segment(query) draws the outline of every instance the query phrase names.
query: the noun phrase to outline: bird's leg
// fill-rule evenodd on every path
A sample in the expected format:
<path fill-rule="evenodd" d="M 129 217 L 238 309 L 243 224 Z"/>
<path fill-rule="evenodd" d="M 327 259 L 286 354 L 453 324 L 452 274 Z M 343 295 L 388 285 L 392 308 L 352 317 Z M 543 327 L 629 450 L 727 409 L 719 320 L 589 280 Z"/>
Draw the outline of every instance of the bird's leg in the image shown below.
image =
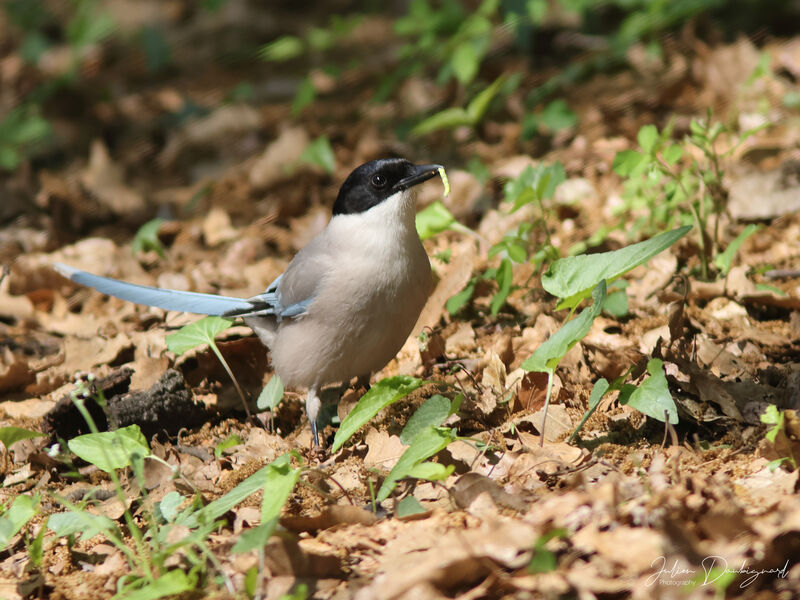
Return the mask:
<path fill-rule="evenodd" d="M 370 388 L 370 382 L 371 374 L 367 373 L 359 376 L 357 378 L 355 387 L 357 388 L 361 387 L 365 388 L 368 392 Z"/>
<path fill-rule="evenodd" d="M 316 385 L 309 388 L 306 401 L 306 411 L 310 424 L 313 437 L 313 444 L 315 448 L 319 448 L 319 443 L 317 421 L 321 405 L 321 402 Z"/>

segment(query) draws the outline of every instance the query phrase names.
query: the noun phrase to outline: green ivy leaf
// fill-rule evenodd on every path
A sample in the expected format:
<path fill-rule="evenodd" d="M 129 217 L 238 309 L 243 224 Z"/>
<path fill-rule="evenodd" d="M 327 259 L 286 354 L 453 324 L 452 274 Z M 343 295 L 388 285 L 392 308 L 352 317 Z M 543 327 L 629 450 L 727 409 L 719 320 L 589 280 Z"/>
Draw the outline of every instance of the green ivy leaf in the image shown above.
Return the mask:
<path fill-rule="evenodd" d="M 263 411 L 267 410 L 274 411 L 282 399 L 284 394 L 284 387 L 281 379 L 276 373 L 272 377 L 259 395 L 257 402 L 257 408 Z"/>
<path fill-rule="evenodd" d="M 670 424 L 678 424 L 677 408 L 671 395 L 663 368 L 663 362 L 658 359 L 651 359 L 647 365 L 647 370 L 650 376 L 641 383 L 638 387 L 630 385 L 624 386 L 619 397 L 619 402 L 630 406 L 652 418 L 664 422 L 666 410 Z"/>
<path fill-rule="evenodd" d="M 173 334 L 167 336 L 165 341 L 169 350 L 175 354 L 180 355 L 200 345 L 205 344 L 216 346 L 214 339 L 219 333 L 233 326 L 232 320 L 214 316 L 209 316 L 187 325 L 183 327 Z"/>

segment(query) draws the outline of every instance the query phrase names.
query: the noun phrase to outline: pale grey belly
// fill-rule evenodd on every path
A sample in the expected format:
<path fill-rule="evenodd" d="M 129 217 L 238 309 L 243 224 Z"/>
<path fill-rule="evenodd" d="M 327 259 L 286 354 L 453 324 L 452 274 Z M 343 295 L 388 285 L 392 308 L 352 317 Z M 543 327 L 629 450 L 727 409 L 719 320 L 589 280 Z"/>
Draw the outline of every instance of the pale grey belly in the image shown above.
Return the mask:
<path fill-rule="evenodd" d="M 285 322 L 280 326 L 271 348 L 271 363 L 286 385 L 304 387 L 346 381 L 356 376 L 365 375 L 382 368 L 396 355 L 407 339 L 427 298 L 427 287 L 419 285 L 399 292 L 400 300 L 392 300 L 378 296 L 368 301 L 362 309 L 355 311 L 342 307 L 315 313 L 312 306 L 307 316 Z M 395 310 L 386 310 L 390 305 Z"/>

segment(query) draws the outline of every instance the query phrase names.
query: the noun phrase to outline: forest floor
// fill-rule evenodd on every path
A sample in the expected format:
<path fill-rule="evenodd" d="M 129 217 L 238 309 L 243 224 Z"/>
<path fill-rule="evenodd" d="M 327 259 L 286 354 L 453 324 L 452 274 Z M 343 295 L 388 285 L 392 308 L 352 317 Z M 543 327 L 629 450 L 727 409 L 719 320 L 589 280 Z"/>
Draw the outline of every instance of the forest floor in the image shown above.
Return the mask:
<path fill-rule="evenodd" d="M 523 93 L 541 79 L 521 58 L 499 54 L 488 70 L 523 72 L 522 79 L 479 125 L 417 137 L 401 136 L 392 124 L 452 100 L 453 91 L 421 76 L 406 79 L 393 99 L 372 103 L 375 73 L 389 65 L 384 41 L 391 22 L 370 16 L 352 33 L 353 43 L 375 60 L 333 76 L 317 71 L 318 98 L 293 117 L 290 92 L 299 77 L 289 68 L 260 63 L 247 69 L 207 59 L 231 40 L 199 18 L 176 22 L 171 76 L 149 77 L 140 55 L 120 55 L 110 43 L 83 58 L 82 81 L 59 97 L 49 116 L 58 140 L 44 157 L 2 176 L 0 260 L 8 269 L 0 284 L 0 423 L 48 434 L 15 443 L 5 459 L 0 501 L 38 493 L 37 512 L 0 553 L 0 597 L 107 598 L 137 565 L 102 533 L 59 537 L 50 530 L 35 538 L 66 497 L 126 529 L 125 511 L 147 532 L 146 512 L 174 492 L 209 504 L 288 451 L 303 472 L 264 551 L 231 552 L 241 535 L 261 523 L 262 493 L 256 492 L 230 508 L 202 541 L 207 555 L 186 547 L 174 551 L 162 567 L 196 573 L 201 583 L 184 597 L 246 597 L 246 588 L 268 598 L 446 598 L 798 598 L 800 591 L 800 486 L 793 462 L 800 455 L 800 200 L 800 111 L 784 99 L 799 92 L 800 37 L 704 42 L 690 27 L 665 41 L 660 58 L 632 46 L 627 67 L 576 82 L 560 93 L 576 118 L 565 127 L 522 137 Z M 372 158 L 395 155 L 445 165 L 453 192 L 444 199 L 438 179 L 419 188 L 419 208 L 440 200 L 469 231 L 447 230 L 425 240 L 437 283 L 413 336 L 373 382 L 402 373 L 427 383 L 378 414 L 337 452 L 314 455 L 302 390 L 289 390 L 275 413 L 245 418 L 233 383 L 207 345 L 177 356 L 167 350 L 165 337 L 198 317 L 129 304 L 68 282 L 51 268 L 54 262 L 145 285 L 246 297 L 260 293 L 327 222 L 339 185 L 354 167 Z M 547 244 L 564 254 L 591 239 L 589 253 L 614 250 L 684 223 L 692 217 L 685 205 L 659 211 L 663 198 L 631 204 L 631 182 L 614 170 L 616 153 L 634 149 L 643 125 L 673 126 L 672 139 L 686 140 L 692 119 L 706 119 L 708 106 L 727 128 L 716 141 L 726 204 L 719 212 L 718 247 L 724 250 L 748 225 L 757 224 L 725 269 L 716 264 L 702 277 L 698 229 L 626 276 L 627 310 L 603 313 L 558 364 L 543 445 L 541 427 L 547 377 L 519 367 L 568 317 L 540 284 L 545 264 L 530 259 L 514 265 L 512 291 L 493 315 L 494 279 L 471 280 L 501 262 L 488 250 L 523 223 L 534 223 L 526 242 L 530 256 Z M 121 470 L 122 503 L 108 474 L 85 462 L 64 463 L 49 448 L 88 430 L 69 400 L 77 380 L 90 372 L 110 403 L 166 387 L 185 403 L 155 407 L 156 418 L 125 417 L 141 426 L 156 458 L 144 460 L 145 484 Z M 442 481 L 404 480 L 384 503 L 373 504 L 374 493 L 405 449 L 399 434 L 415 409 L 436 393 L 464 400 L 447 422 L 462 437 L 433 458 L 453 471 Z M 571 443 L 597 380 L 623 377 L 636 385 L 652 358 L 660 359 L 680 421 L 666 426 L 608 393 Z M 220 333 L 218 346 L 247 394 L 254 400 L 272 375 L 267 352 L 250 330 L 240 324 Z M 512 212 L 504 182 L 519 178 L 527 167 L 561 162 L 567 177 L 552 197 Z M 10 50 L 0 61 L 5 91 L 27 87 L 36 75 Z M 363 391 L 347 390 L 338 406 L 331 390 L 323 446 L 330 448 L 337 425 Z M 157 216 L 164 218 L 156 233 L 163 251 L 130 246 L 142 224 Z M 311 142 L 325 137 L 333 151 L 332 171 L 300 158 Z M 473 281 L 473 296 L 451 314 L 446 301 Z M 400 497 L 413 495 L 424 512 L 398 516 Z M 707 164 L 701 151 L 683 141 L 683 160 Z M 191 535 L 191 527 L 173 527 L 161 547 Z M 230 94 L 240 81 L 255 82 L 246 102 Z M 768 427 L 760 419 L 770 405 L 784 420 Z"/>

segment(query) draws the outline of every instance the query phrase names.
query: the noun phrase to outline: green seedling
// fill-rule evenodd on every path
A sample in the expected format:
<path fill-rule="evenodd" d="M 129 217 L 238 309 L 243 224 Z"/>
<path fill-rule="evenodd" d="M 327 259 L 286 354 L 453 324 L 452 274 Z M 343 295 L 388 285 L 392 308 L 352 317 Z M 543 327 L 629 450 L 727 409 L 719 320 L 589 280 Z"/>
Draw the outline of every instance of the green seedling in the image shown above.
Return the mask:
<path fill-rule="evenodd" d="M 208 316 L 183 327 L 173 334 L 166 336 L 166 347 L 175 354 L 180 355 L 203 344 L 207 344 L 213 352 L 233 382 L 248 417 L 250 417 L 250 413 L 246 398 L 237 380 L 227 362 L 222 355 L 215 341 L 215 337 L 220 333 L 233 326 L 232 320 L 214 316 Z"/>
<path fill-rule="evenodd" d="M 150 455 L 150 448 L 138 425 L 130 425 L 130 426 L 112 431 L 91 433 L 79 436 L 68 441 L 69 450 L 85 461 L 93 464 L 103 471 L 109 473 L 115 470 L 134 466 L 132 461 L 141 459 Z"/>
<path fill-rule="evenodd" d="M 28 439 L 33 439 L 39 437 L 46 437 L 44 433 L 29 430 L 13 426 L 9 426 L 0 428 L 0 442 L 4 446 L 3 458 L 4 472 L 8 468 L 8 454 L 13 444 Z"/>
<path fill-rule="evenodd" d="M 574 127 L 577 123 L 578 117 L 576 113 L 570 109 L 566 102 L 562 99 L 558 99 L 551 102 L 539 113 L 533 113 L 526 115 L 522 125 L 522 140 L 529 140 L 543 131 L 554 133 Z"/>
<path fill-rule="evenodd" d="M 258 396 L 257 404 L 258 409 L 262 411 L 274 411 L 282 399 L 284 394 L 284 387 L 281 378 L 276 374 L 274 374 Z"/>
<path fill-rule="evenodd" d="M 452 414 L 451 407 L 451 402 L 449 399 L 437 394 L 426 400 L 410 417 L 400 435 L 401 442 L 405 445 L 411 444 L 419 433 L 430 426 L 437 427 L 441 426 L 448 417 Z"/>
<path fill-rule="evenodd" d="M 376 500 L 379 504 L 388 497 L 399 480 L 407 477 L 430 480 L 441 480 L 447 478 L 454 469 L 454 465 L 445 466 L 438 463 L 428 462 L 426 460 L 441 451 L 458 438 L 454 430 L 449 428 L 441 428 L 430 425 L 418 433 L 414 438 L 412 442 L 389 473 L 378 491 Z"/>
<path fill-rule="evenodd" d="M 411 131 L 412 136 L 421 136 L 445 129 L 451 129 L 462 126 L 475 127 L 482 121 L 492 101 L 501 89 L 506 81 L 505 76 L 500 76 L 491 84 L 473 98 L 465 108 L 457 107 L 448 108 L 425 119 L 416 125 Z"/>
<path fill-rule="evenodd" d="M 260 472 L 260 486 L 264 491 L 261 509 L 261 521 L 259 525 L 242 533 L 232 549 L 232 553 L 243 553 L 256 548 L 261 552 L 275 529 L 282 509 L 294 488 L 300 475 L 300 470 L 292 468 L 288 460 L 279 462 L 274 462 Z"/>
<path fill-rule="evenodd" d="M 744 229 L 736 238 L 730 242 L 724 252 L 717 255 L 714 261 L 714 264 L 723 276 L 727 276 L 729 272 L 735 257 L 740 247 L 744 241 L 758 231 L 759 227 L 754 224 L 749 224 Z"/>
<path fill-rule="evenodd" d="M 531 558 L 527 566 L 528 573 L 545 573 L 554 571 L 557 567 L 557 556 L 545 546 L 554 538 L 567 539 L 568 535 L 566 530 L 561 528 L 554 528 L 538 538 L 534 546 Z"/>
<path fill-rule="evenodd" d="M 11 110 L 0 122 L 0 169 L 13 170 L 31 153 L 40 142 L 50 135 L 51 129 L 49 122 L 40 116 L 37 107 L 21 106 Z"/>
<path fill-rule="evenodd" d="M 291 467 L 289 454 L 280 457 L 221 497 L 204 507 L 197 496 L 193 501 L 173 491 L 149 509 L 146 488 L 141 482 L 139 488 L 144 497 L 138 504 L 145 508 L 142 512 L 143 526 L 135 521 L 129 508 L 123 513 L 127 534 L 113 521 L 105 516 L 94 514 L 64 498 L 55 498 L 68 510 L 50 516 L 46 526 L 58 536 L 87 539 L 100 534 L 121 551 L 128 560 L 133 573 L 120 578 L 116 600 L 158 598 L 194 590 L 202 583 L 209 561 L 222 574 L 221 564 L 208 547 L 208 536 L 222 525 L 221 517 L 253 493 L 263 490 L 262 515 L 261 525 L 243 534 L 233 549 L 237 552 L 255 548 L 263 553 L 263 546 L 275 527 L 280 512 L 297 481 L 300 471 Z M 68 443 L 71 450 L 109 474 L 119 501 L 126 507 L 125 496 L 118 473 L 121 469 L 130 469 L 137 481 L 144 482 L 144 457 L 149 456 L 148 460 L 158 460 L 151 456 L 146 442 L 136 426 L 110 432 L 99 432 L 83 402 L 88 390 L 83 383 L 73 394 L 73 399 L 93 433 L 75 438 Z M 188 573 L 169 566 L 168 559 L 179 551 L 190 566 Z M 231 582 L 222 576 L 230 594 L 235 592 Z M 125 540 L 128 534 L 133 543 L 131 548 Z M 174 528 L 182 534 L 176 537 Z M 3 526 L 0 517 L 0 532 Z"/>
<path fill-rule="evenodd" d="M 646 262 L 672 245 L 690 230 L 692 226 L 686 226 L 655 236 L 649 240 L 628 246 L 614 251 L 589 255 L 582 255 L 561 259 L 553 263 L 546 273 L 542 276 L 542 285 L 546 291 L 560 299 L 557 309 L 567 308 L 574 309 L 581 301 L 589 296 L 600 280 L 614 281 L 632 269 Z"/>
<path fill-rule="evenodd" d="M 235 434 L 228 437 L 216 445 L 214 450 L 214 454 L 215 458 L 220 458 L 224 454 L 226 450 L 243 444 L 242 438 L 238 435 Z"/>
<path fill-rule="evenodd" d="M 273 472 L 274 468 L 283 471 L 285 465 L 289 465 L 293 454 L 284 454 L 246 479 L 224 495 L 183 518 L 181 523 L 187 527 L 194 528 L 206 523 L 213 523 L 246 499 L 251 495 L 263 489 L 265 480 L 268 478 L 268 472 Z M 291 473 L 287 472 L 286 477 L 294 477 Z M 271 477 L 275 477 L 274 473 Z"/>
<path fill-rule="evenodd" d="M 401 433 L 401 441 L 409 446 L 391 471 L 378 491 L 375 502 L 381 502 L 387 498 L 399 480 L 407 477 L 430 480 L 442 480 L 449 476 L 454 467 L 425 461 L 457 439 L 455 429 L 439 427 L 449 416 L 457 412 L 463 399 L 460 394 L 452 401 L 440 395 L 435 395 L 424 402 L 411 417 Z M 362 398 L 344 420 L 336 434 L 331 452 L 336 452 L 355 432 L 384 408 L 401 399 L 422 385 L 423 381 L 412 377 L 399 375 L 379 381 Z"/>
<path fill-rule="evenodd" d="M 626 404 L 652 418 L 662 422 L 667 421 L 671 424 L 678 424 L 677 408 L 669 390 L 663 366 L 663 362 L 659 359 L 650 359 L 647 364 L 647 371 L 650 375 L 642 383 L 637 386 L 630 384 L 622 386 L 618 400 L 622 405 Z"/>
<path fill-rule="evenodd" d="M 603 279 L 596 287 L 592 294 L 593 305 L 583 310 L 579 316 L 565 323 L 565 325 L 539 346 L 532 356 L 525 360 L 521 365 L 524 370 L 547 373 L 548 377 L 547 389 L 544 407 L 544 414 L 540 439 L 540 446 L 544 443 L 544 433 L 548 408 L 552 390 L 554 374 L 559 362 L 573 346 L 587 335 L 595 319 L 601 312 L 606 296 L 606 283 Z"/>
<path fill-rule="evenodd" d="M 557 309 L 568 308 L 572 311 L 591 293 L 594 304 L 574 319 L 569 321 L 538 348 L 521 366 L 527 370 L 548 373 L 548 383 L 543 424 L 544 429 L 554 373 L 559 362 L 570 348 L 588 333 L 595 318 L 608 306 L 607 299 L 606 279 L 615 280 L 669 247 L 686 234 L 692 227 L 688 226 L 655 236 L 649 240 L 610 252 L 564 258 L 554 262 L 542 277 L 542 285 L 550 293 L 560 298 Z M 654 362 L 651 381 L 639 391 L 627 390 L 626 397 L 634 396 L 633 407 L 660 420 L 664 419 L 663 409 L 668 409 L 670 422 L 677 422 L 677 411 L 667 388 L 665 393 L 669 400 L 664 397 L 665 379 L 662 387 L 663 370 L 659 372 Z M 608 383 L 601 379 L 596 397 L 594 390 L 590 399 L 590 408 L 578 429 L 582 427 L 608 389 Z M 625 312 L 627 312 L 627 300 L 625 300 Z"/>
<path fill-rule="evenodd" d="M 369 391 L 365 394 L 342 422 L 336 434 L 331 449 L 331 453 L 335 452 L 347 442 L 353 434 L 375 416 L 379 411 L 404 397 L 425 383 L 419 379 L 403 375 L 398 375 L 381 380 L 373 385 Z"/>
<path fill-rule="evenodd" d="M 306 164 L 318 167 L 328 174 L 332 174 L 335 169 L 335 155 L 327 136 L 320 136 L 314 140 L 304 149 L 297 162 L 298 165 Z"/>
<path fill-rule="evenodd" d="M 728 194 L 724 180 L 723 162 L 748 138 L 764 127 L 753 128 L 736 136 L 730 149 L 723 153 L 717 151 L 716 145 L 722 135 L 734 135 L 721 123 L 713 121 L 710 110 L 705 119 L 692 119 L 689 133 L 680 145 L 672 142 L 672 122 L 659 132 L 655 125 L 645 125 L 639 131 L 637 137 L 639 149 L 618 152 L 613 164 L 614 171 L 625 179 L 623 197 L 624 203 L 618 208 L 622 218 L 621 224 L 632 234 L 647 233 L 664 227 L 691 223 L 695 225 L 700 255 L 702 277 L 707 280 L 710 275 L 709 267 L 720 253 L 719 232 L 720 218 L 726 207 Z M 628 223 L 631 213 L 638 216 L 631 227 Z M 729 259 L 722 259 L 722 266 Z M 688 152 L 691 146 L 696 152 Z"/>
<path fill-rule="evenodd" d="M 515 287 L 513 283 L 513 265 L 530 262 L 538 266 L 545 261 L 555 259 L 559 254 L 551 243 L 546 224 L 547 211 L 544 205 L 544 201 L 552 198 L 558 185 L 566 179 L 562 164 L 558 163 L 551 166 L 539 165 L 535 167 L 529 166 L 516 178 L 508 181 L 504 187 L 505 201 L 512 204 L 512 213 L 529 204 L 536 204 L 540 211 L 540 216 L 531 222 L 523 222 L 513 231 L 506 234 L 501 241 L 492 246 L 489 250 L 488 258 L 501 257 L 500 264 L 471 279 L 462 291 L 449 298 L 445 306 L 450 314 L 454 314 L 463 308 L 471 299 L 478 284 L 482 281 L 494 281 L 497 285 L 497 291 L 493 296 L 490 303 L 491 315 L 496 316 Z M 543 230 L 546 242 L 539 247 L 535 254 L 529 256 L 529 250 L 533 241 L 531 237 L 537 225 Z"/>
<path fill-rule="evenodd" d="M 409 446 L 389 474 L 379 490 L 376 501 L 380 502 L 387 498 L 400 479 L 411 478 L 438 481 L 446 479 L 454 470 L 454 465 L 446 466 L 424 460 L 437 453 L 457 438 L 456 429 L 440 427 L 448 417 L 458 412 L 464 395 L 459 394 L 452 400 L 437 394 L 426 400 L 410 417 L 400 435 L 401 442 Z M 416 507 L 407 502 L 403 510 L 425 511 L 418 502 Z M 398 515 L 401 510 L 398 505 Z"/>
<path fill-rule="evenodd" d="M 8 545 L 19 531 L 35 516 L 38 511 L 40 503 L 40 495 L 35 495 L 19 494 L 9 506 L 5 506 L 0 512 L 0 551 L 5 551 Z"/>
<path fill-rule="evenodd" d="M 141 226 L 135 235 L 131 245 L 131 250 L 134 255 L 151 250 L 155 251 L 160 257 L 164 258 L 165 254 L 163 245 L 158 237 L 158 233 L 161 226 L 166 220 L 159 218 L 155 218 Z"/>
<path fill-rule="evenodd" d="M 786 417 L 784 411 L 780 411 L 775 405 L 769 405 L 765 411 L 760 417 L 761 422 L 767 425 L 771 425 L 765 433 L 765 437 L 779 454 L 786 454 L 772 461 L 768 465 L 771 471 L 776 469 L 785 462 L 788 462 L 794 470 L 798 468 L 798 463 L 799 457 L 794 456 L 793 449 L 794 445 L 788 438 L 786 431 L 785 422 Z"/>

